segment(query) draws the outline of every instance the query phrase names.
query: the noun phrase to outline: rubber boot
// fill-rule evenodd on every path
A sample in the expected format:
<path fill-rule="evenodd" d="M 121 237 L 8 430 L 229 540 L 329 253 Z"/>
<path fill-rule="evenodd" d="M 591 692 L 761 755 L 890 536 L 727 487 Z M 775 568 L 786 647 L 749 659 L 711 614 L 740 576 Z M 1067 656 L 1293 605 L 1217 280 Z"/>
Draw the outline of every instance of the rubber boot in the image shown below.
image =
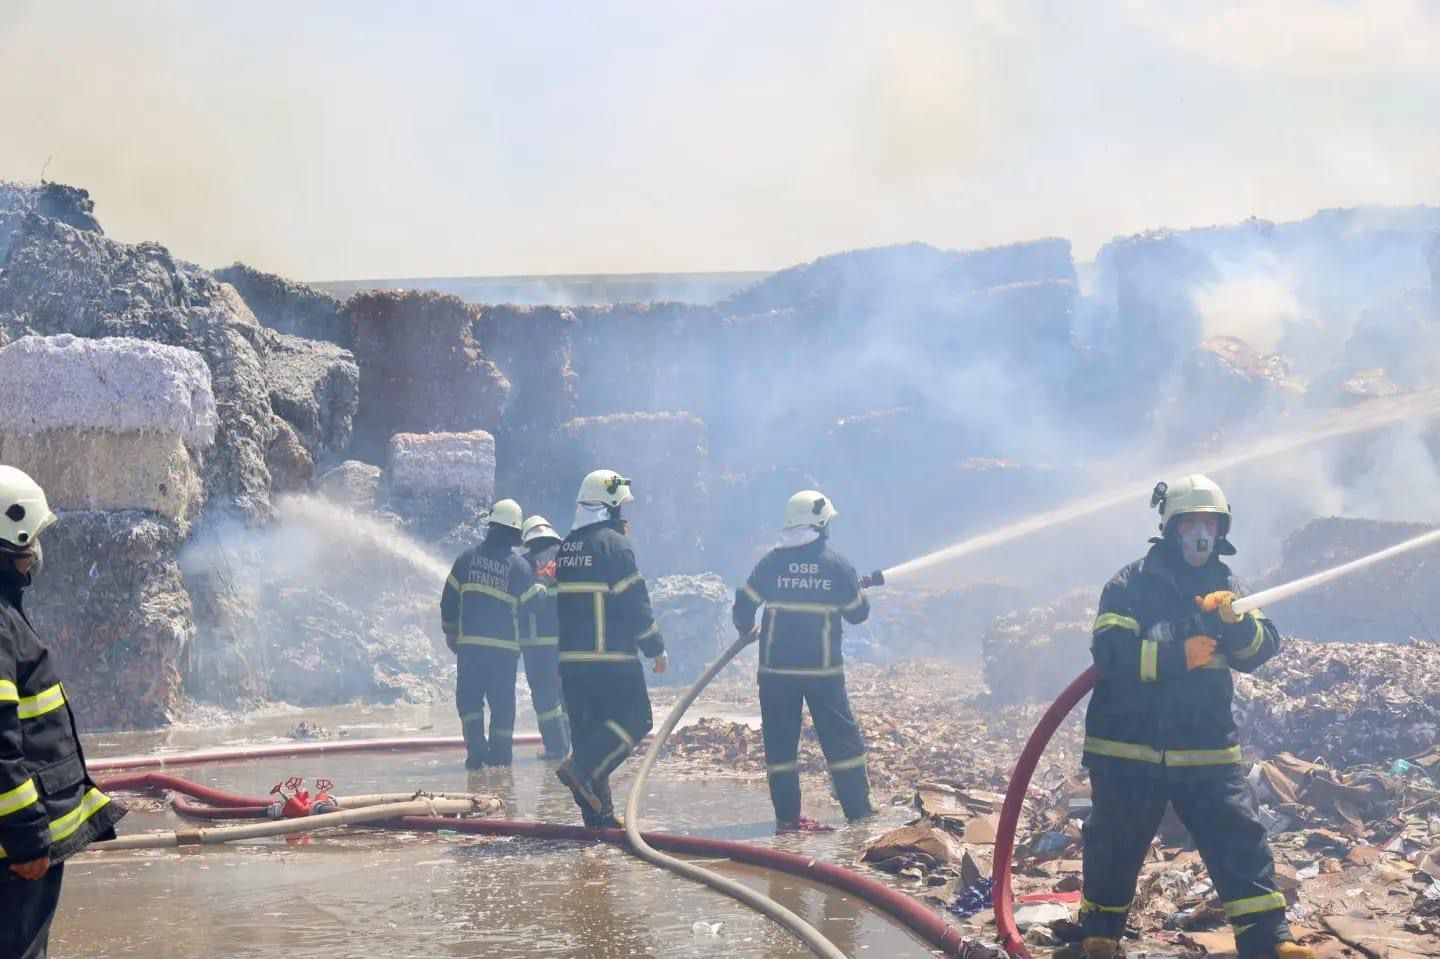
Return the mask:
<path fill-rule="evenodd" d="M 1123 959 L 1118 940 L 1102 937 L 1085 937 L 1082 943 L 1082 948 L 1085 959 Z"/>
<path fill-rule="evenodd" d="M 466 746 L 467 753 L 465 767 L 469 771 L 477 771 L 485 765 L 489 747 L 485 737 L 483 719 L 473 719 L 462 723 L 462 731 Z"/>
<path fill-rule="evenodd" d="M 1294 942 L 1284 942 L 1276 944 L 1275 951 L 1276 959 L 1318 959 L 1318 955 L 1313 948 L 1300 945 Z"/>
<path fill-rule="evenodd" d="M 604 810 L 604 804 L 589 779 L 573 767 L 573 756 L 562 760 L 556 770 L 556 777 L 569 788 L 583 810 L 588 807 L 593 815 L 598 815 Z"/>

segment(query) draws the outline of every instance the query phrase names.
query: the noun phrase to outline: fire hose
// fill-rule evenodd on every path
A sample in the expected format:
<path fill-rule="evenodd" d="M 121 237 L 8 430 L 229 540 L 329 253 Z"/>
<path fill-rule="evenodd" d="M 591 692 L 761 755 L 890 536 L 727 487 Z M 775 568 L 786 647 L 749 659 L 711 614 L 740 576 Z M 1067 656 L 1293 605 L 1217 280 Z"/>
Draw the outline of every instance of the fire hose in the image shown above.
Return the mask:
<path fill-rule="evenodd" d="M 841 866 L 765 846 L 735 841 L 653 832 L 641 834 L 648 846 L 675 854 L 721 859 L 786 873 L 806 881 L 822 883 L 866 902 L 949 956 L 964 957 L 968 946 L 959 929 L 919 901 L 870 877 Z M 601 841 L 622 846 L 630 841 L 626 831 L 616 829 L 596 830 L 574 825 L 484 818 L 456 818 L 428 815 L 408 815 L 395 818 L 393 806 L 383 811 L 391 817 L 365 824 L 377 828 L 401 831 L 446 831 L 466 834 L 586 842 Z M 264 815 L 265 799 L 227 793 L 190 781 L 153 772 L 115 777 L 98 784 L 102 790 L 117 792 L 149 792 L 163 790 L 203 801 L 204 805 L 191 805 L 189 814 L 198 819 L 229 819 L 239 810 L 254 810 L 254 819 Z M 320 816 L 288 821 L 313 825 Z M 91 845 L 90 849 L 115 848 L 108 843 Z"/>
<path fill-rule="evenodd" d="M 992 874 L 994 909 L 998 934 L 1005 950 L 1015 959 L 1033 959 L 1024 944 L 1013 915 L 1013 898 L 1010 886 L 1014 842 L 1019 819 L 1032 775 L 1047 744 L 1071 710 L 1093 689 L 1100 677 L 1095 667 L 1091 665 L 1066 688 L 1043 715 L 1018 758 L 1007 791 L 997 832 Z M 1440 530 L 1432 530 L 1392 546 L 1329 569 L 1234 600 L 1232 607 L 1236 614 L 1250 612 L 1266 604 L 1279 601 L 1418 548 L 1440 542 Z"/>

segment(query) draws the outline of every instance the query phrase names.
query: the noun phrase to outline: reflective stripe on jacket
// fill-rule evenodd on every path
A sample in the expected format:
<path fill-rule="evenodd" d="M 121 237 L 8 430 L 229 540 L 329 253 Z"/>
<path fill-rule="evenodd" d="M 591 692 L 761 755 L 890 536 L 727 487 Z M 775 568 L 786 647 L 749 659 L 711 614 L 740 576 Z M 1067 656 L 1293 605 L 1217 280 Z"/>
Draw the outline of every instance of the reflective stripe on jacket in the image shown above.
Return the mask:
<path fill-rule="evenodd" d="M 854 569 L 841 555 L 827 548 L 823 539 L 800 546 L 774 549 L 759 561 L 744 585 L 737 589 L 731 618 L 738 630 L 747 631 L 753 627 L 756 610 L 763 605 L 765 610 L 761 623 L 759 669 L 761 674 L 819 676 L 843 674 L 842 621 L 859 624 L 869 616 L 869 603 Z"/>
<path fill-rule="evenodd" d="M 572 531 L 562 543 L 556 561 L 557 612 L 559 631 L 558 655 L 560 663 L 636 662 L 639 651 L 652 658 L 664 652 L 664 642 L 654 618 L 645 578 L 639 571 L 629 541 L 612 522 L 601 522 Z"/>
<path fill-rule="evenodd" d="M 1249 613 L 1238 624 L 1222 625 L 1217 616 L 1200 617 L 1194 597 L 1221 590 L 1241 593 L 1227 566 L 1215 559 L 1200 569 L 1189 568 L 1169 544 L 1159 543 L 1142 559 L 1120 570 L 1103 589 L 1092 635 L 1092 657 L 1101 676 L 1086 712 L 1085 766 L 1154 775 L 1192 776 L 1212 774 L 1241 761 L 1238 732 L 1231 710 L 1233 692 L 1230 670 L 1251 672 L 1278 652 L 1279 632 L 1260 609 Z M 1208 630 L 1216 634 L 1217 650 L 1208 666 L 1188 671 L 1183 640 Z"/>

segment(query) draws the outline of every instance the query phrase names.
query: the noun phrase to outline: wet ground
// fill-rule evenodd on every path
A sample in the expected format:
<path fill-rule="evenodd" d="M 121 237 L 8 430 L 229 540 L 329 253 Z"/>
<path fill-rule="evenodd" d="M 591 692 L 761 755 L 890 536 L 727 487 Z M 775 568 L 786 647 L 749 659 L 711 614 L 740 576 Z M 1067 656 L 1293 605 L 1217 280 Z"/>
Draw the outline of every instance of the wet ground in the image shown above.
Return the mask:
<path fill-rule="evenodd" d="M 790 935 L 726 898 L 637 861 L 613 846 L 353 831 L 316 837 L 308 844 L 262 841 L 200 850 L 109 853 L 82 856 L 68 866 L 64 898 L 52 939 L 53 957 L 243 957 L 574 957 L 758 957 L 787 959 L 809 955 Z M 529 746 L 520 748 L 513 768 L 467 774 L 458 754 L 355 755 L 180 768 L 175 774 L 231 791 L 258 797 L 289 776 L 332 779 L 339 794 L 419 789 L 496 793 L 507 803 L 507 817 L 574 823 L 579 820 L 569 794 Z M 772 844 L 840 863 L 855 861 L 867 839 L 909 818 L 906 809 L 888 810 L 877 821 L 831 834 L 776 837 L 763 779 L 690 775 L 677 763 L 663 763 L 651 778 L 644 813 L 645 827 Z M 458 734 L 452 706 L 311 711 L 276 715 L 241 726 L 93 736 L 86 745 L 92 757 L 280 740 L 303 719 L 352 738 Z M 922 942 L 863 903 L 823 886 L 726 864 L 723 868 L 807 918 L 850 956 L 917 957 L 932 954 Z M 181 821 L 156 803 L 141 801 L 122 824 L 122 833 L 174 827 Z M 810 787 L 807 810 L 834 824 L 844 822 L 830 795 Z M 616 780 L 618 800 L 636 763 L 632 761 Z M 717 934 L 695 928 L 696 922 L 723 923 Z"/>

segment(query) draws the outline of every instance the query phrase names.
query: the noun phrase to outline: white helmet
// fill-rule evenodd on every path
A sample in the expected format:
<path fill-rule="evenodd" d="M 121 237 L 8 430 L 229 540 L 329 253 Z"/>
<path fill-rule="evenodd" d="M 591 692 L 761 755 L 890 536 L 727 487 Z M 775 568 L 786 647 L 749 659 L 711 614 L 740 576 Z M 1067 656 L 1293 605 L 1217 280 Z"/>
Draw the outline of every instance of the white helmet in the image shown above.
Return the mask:
<path fill-rule="evenodd" d="M 1180 478 L 1172 486 L 1162 482 L 1157 484 L 1152 495 L 1151 505 L 1159 509 L 1161 519 L 1160 528 L 1163 533 L 1172 519 L 1180 515 L 1198 513 L 1216 514 L 1219 518 L 1219 537 L 1224 538 L 1230 529 L 1231 510 L 1226 497 L 1220 486 L 1208 477 L 1201 474 L 1193 474 Z"/>
<path fill-rule="evenodd" d="M 522 527 L 522 542 L 526 544 L 539 539 L 545 538 L 562 539 L 559 535 L 544 517 L 539 515 L 534 515 L 525 520 Z"/>
<path fill-rule="evenodd" d="M 827 528 L 831 520 L 838 515 L 838 511 L 828 497 L 816 490 L 804 490 L 792 495 L 788 502 L 785 514 L 784 529 L 806 527 Z"/>
<path fill-rule="evenodd" d="M 583 480 L 577 495 L 577 503 L 613 507 L 619 507 L 626 503 L 632 502 L 634 498 L 630 488 L 631 481 L 612 470 L 601 469 L 590 472 Z"/>
<path fill-rule="evenodd" d="M 489 524 L 511 528 L 517 531 L 521 531 L 523 518 L 523 511 L 519 503 L 512 499 L 504 499 L 494 504 L 489 514 L 488 519 Z"/>
<path fill-rule="evenodd" d="M 28 552 L 43 532 L 56 522 L 57 518 L 50 510 L 44 491 L 28 474 L 14 467 L 0 465 L 0 549 L 12 552 Z"/>

